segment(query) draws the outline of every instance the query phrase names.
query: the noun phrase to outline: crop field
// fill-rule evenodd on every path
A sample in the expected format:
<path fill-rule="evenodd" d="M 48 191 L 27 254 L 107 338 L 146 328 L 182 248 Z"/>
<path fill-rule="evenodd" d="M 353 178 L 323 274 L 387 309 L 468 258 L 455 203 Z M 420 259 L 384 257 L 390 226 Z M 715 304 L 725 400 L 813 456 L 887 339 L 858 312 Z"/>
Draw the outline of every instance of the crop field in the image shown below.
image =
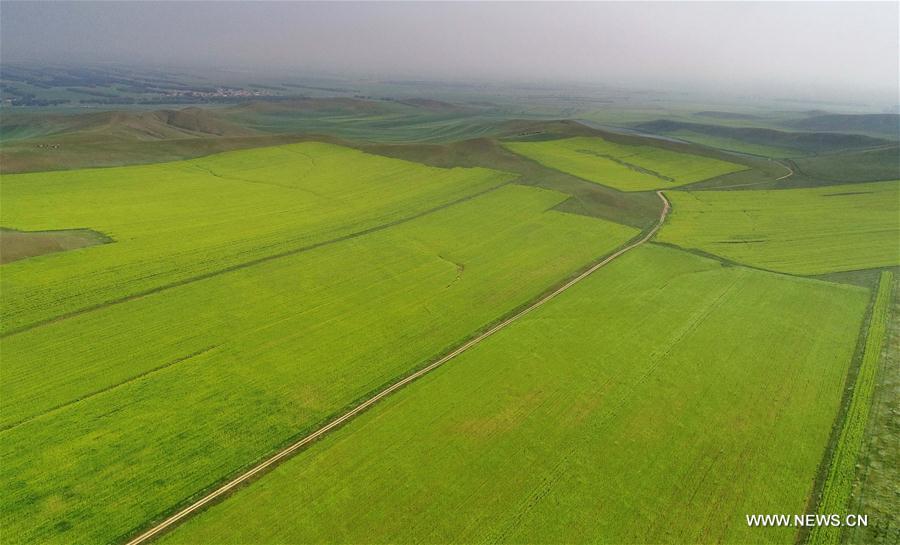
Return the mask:
<path fill-rule="evenodd" d="M 900 181 L 881 182 L 828 187 L 765 191 L 675 191 L 668 193 L 673 203 L 673 211 L 669 220 L 660 233 L 659 240 L 688 248 L 694 248 L 738 262 L 770 270 L 805 275 L 900 265 L 900 215 L 897 210 L 900 199 Z"/>
<path fill-rule="evenodd" d="M 442 169 L 366 154 L 346 148 L 320 143 L 301 144 L 233 152 L 188 161 L 118 168 L 49 172 L 4 176 L 0 197 L 4 203 L 3 227 L 26 231 L 90 228 L 112 238 L 115 242 L 80 250 L 56 253 L 4 265 L 2 280 L 2 332 L 12 331 L 54 318 L 259 259 L 273 256 L 401 220 L 497 186 L 511 179 L 512 175 L 485 169 Z"/>
<path fill-rule="evenodd" d="M 794 543 L 796 528 L 747 528 L 745 513 L 803 512 L 841 400 L 842 387 L 869 296 L 865 289 L 735 267 L 652 244 L 630 252 L 554 300 L 309 448 L 261 479 L 162 538 L 161 543 L 454 542 L 476 543 L 561 542 L 581 543 L 678 542 Z"/>
<path fill-rule="evenodd" d="M 897 507 L 896 483 L 900 481 L 900 465 L 895 462 L 900 459 L 900 430 L 896 425 L 896 416 L 900 410 L 900 396 L 896 395 L 900 388 L 900 274 L 894 269 L 892 296 L 888 302 L 886 332 L 886 338 L 883 344 L 881 357 L 877 364 L 879 369 L 875 371 L 873 392 L 861 450 L 855 462 L 856 469 L 848 511 L 870 514 L 869 526 L 846 530 L 842 537 L 846 542 L 857 543 L 890 544 L 898 541 L 900 537 L 900 511 Z"/>
<path fill-rule="evenodd" d="M 812 115 L 685 107 L 676 118 L 729 130 L 683 133 L 709 147 L 548 117 L 547 102 L 446 101 L 351 93 L 360 97 L 296 98 L 174 110 L 30 114 L 5 122 L 0 141 L 0 265 L 0 522 L 3 544 L 160 544 L 427 543 L 831 543 L 848 533 L 749 527 L 747 514 L 832 512 L 871 504 L 875 514 L 895 512 L 893 490 L 864 482 L 891 480 L 892 407 L 888 362 L 896 360 L 891 288 L 900 272 L 900 180 L 889 176 L 892 144 L 774 161 L 764 156 L 801 149 L 762 136 Z M 629 126 L 646 133 L 670 123 L 651 107 Z M 883 517 L 869 531 L 889 537 L 893 523 Z M 793 130 L 798 142 L 818 141 L 817 133 Z M 710 147 L 736 149 L 764 157 L 722 153 Z M 734 136 L 749 127 L 763 140 Z"/>
<path fill-rule="evenodd" d="M 885 271 L 881 274 L 871 319 L 866 337 L 864 352 L 852 397 L 830 466 L 827 473 L 821 500 L 819 504 L 819 514 L 846 513 L 852 492 L 852 484 L 856 474 L 857 462 L 862 448 L 874 392 L 883 345 L 887 329 L 887 323 L 891 300 L 893 277 L 891 272 Z M 813 528 L 809 545 L 836 544 L 840 543 L 841 530 L 836 527 L 822 527 Z"/>
<path fill-rule="evenodd" d="M 0 545 L 900 545 L 900 107 L 896 93 L 898 3 L 823 5 L 644 3 L 357 2 L 326 6 L 309 3 L 33 2 L 0 0 Z"/>
<path fill-rule="evenodd" d="M 316 426 L 356 400 L 413 369 L 638 233 L 634 229 L 596 219 L 548 210 L 567 197 L 557 192 L 511 185 L 378 232 L 218 274 L 59 320 L 4 338 L 1 491 L 4 532 L 26 543 L 112 542 L 167 509 Z"/>
<path fill-rule="evenodd" d="M 676 152 L 646 145 L 629 145 L 619 144 L 596 137 L 577 137 L 564 139 L 535 142 L 507 142 L 503 144 L 510 150 L 532 159 L 544 165 L 596 183 L 624 191 L 640 191 L 670 188 L 692 183 L 746 169 L 746 166 L 697 155 Z"/>

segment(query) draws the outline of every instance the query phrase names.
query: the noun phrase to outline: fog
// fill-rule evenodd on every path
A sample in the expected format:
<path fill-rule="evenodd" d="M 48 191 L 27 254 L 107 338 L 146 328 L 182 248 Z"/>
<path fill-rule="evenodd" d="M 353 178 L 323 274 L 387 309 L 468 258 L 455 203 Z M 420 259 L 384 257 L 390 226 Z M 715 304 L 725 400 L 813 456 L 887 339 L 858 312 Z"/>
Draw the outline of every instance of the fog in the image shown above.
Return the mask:
<path fill-rule="evenodd" d="M 202 66 L 265 70 L 318 71 L 349 76 L 495 80 L 601 84 L 617 86 L 830 99 L 860 99 L 896 104 L 900 79 L 900 13 L 897 2 L 871 3 L 477 3 L 266 3 L 262 2 L 50 3 L 3 1 L 0 5 L 0 59 L 4 62 L 124 63 L 179 67 Z"/>

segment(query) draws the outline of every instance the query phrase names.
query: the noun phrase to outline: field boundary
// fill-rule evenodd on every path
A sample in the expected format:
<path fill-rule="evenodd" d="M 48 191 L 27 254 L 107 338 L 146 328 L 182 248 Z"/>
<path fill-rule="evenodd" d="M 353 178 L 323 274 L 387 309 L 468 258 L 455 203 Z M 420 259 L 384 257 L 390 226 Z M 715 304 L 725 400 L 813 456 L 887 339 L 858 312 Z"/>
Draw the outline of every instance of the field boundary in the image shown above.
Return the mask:
<path fill-rule="evenodd" d="M 661 228 L 671 208 L 671 204 L 660 189 L 655 192 L 663 204 L 657 223 L 637 239 L 627 244 L 528 305 L 462 344 L 430 364 L 376 392 L 357 405 L 323 426 L 285 447 L 158 523 L 126 542 L 125 545 L 141 545 L 182 522 L 206 507 L 223 498 L 243 484 L 262 474 L 318 439 L 349 421 L 388 396 L 446 363 L 559 295 L 627 252 L 649 241 Z"/>
<path fill-rule="evenodd" d="M 220 275 L 313 250 L 346 241 L 391 228 L 476 198 L 500 189 L 500 188 L 511 184 L 516 180 L 510 180 L 491 187 L 432 208 L 417 213 L 413 215 L 334 238 L 296 248 L 291 249 L 228 266 L 217 270 L 186 278 L 129 295 L 62 314 L 1 333 L 0 339 L 2 339 L 81 315 L 138 299 Z"/>
<path fill-rule="evenodd" d="M 879 281 L 873 290 L 872 304 L 858 342 L 861 350 L 859 365 L 847 380 L 851 385 L 846 387 L 842 408 L 834 424 L 829 451 L 821 464 L 819 477 L 820 485 L 815 503 L 809 507 L 819 514 L 844 513 L 851 497 L 853 480 L 856 474 L 856 464 L 862 449 L 882 354 L 892 302 L 893 274 L 889 271 L 882 271 Z M 813 528 L 800 537 L 805 544 L 837 544 L 841 541 L 842 527 L 821 526 Z"/>

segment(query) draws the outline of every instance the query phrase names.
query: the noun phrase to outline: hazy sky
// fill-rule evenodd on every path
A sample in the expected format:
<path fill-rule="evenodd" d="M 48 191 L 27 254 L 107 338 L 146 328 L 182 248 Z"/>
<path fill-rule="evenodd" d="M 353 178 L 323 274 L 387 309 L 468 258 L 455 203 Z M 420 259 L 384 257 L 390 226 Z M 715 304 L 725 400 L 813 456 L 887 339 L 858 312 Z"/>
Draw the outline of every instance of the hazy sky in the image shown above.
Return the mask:
<path fill-rule="evenodd" d="M 311 69 L 353 75 L 455 78 L 479 78 L 603 83 L 615 85 L 716 90 L 739 92 L 870 99 L 897 102 L 900 64 L 900 13 L 897 2 L 799 3 L 451 3 L 85 2 L 0 2 L 0 59 L 5 61 L 116 62 L 166 65 Z"/>

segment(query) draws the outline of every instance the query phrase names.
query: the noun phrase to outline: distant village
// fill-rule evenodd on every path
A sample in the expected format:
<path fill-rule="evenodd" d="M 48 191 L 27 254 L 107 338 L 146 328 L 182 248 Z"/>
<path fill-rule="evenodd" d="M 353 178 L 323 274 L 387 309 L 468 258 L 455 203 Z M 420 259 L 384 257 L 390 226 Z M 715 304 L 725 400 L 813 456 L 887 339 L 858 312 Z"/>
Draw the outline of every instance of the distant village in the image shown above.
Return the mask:
<path fill-rule="evenodd" d="M 168 90 L 163 96 L 178 97 L 203 98 L 217 98 L 250 97 L 273 96 L 276 94 L 266 90 L 251 90 L 236 88 L 230 88 L 222 87 L 211 91 L 201 90 L 186 90 L 182 89 Z"/>

